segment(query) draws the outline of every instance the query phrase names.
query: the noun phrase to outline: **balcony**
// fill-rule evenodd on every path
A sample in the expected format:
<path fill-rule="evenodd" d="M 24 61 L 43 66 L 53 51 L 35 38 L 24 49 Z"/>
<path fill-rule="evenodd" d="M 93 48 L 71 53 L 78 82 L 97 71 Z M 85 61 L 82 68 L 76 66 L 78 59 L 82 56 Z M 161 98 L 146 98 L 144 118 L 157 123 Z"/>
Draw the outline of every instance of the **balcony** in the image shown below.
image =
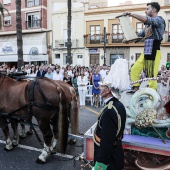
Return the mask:
<path fill-rule="evenodd" d="M 58 49 L 67 48 L 67 43 L 68 45 L 67 40 L 61 39 L 63 40 L 55 40 L 55 48 L 60 48 Z M 79 40 L 77 39 L 72 39 L 71 42 L 71 47 L 74 48 L 78 48 L 79 46 Z"/>
<path fill-rule="evenodd" d="M 88 34 L 86 35 L 84 35 L 84 44 L 101 44 L 103 41 L 104 36 L 102 35 L 94 35 L 92 36 Z M 122 43 L 123 38 L 124 40 L 124 35 L 122 34 L 114 34 L 110 35 L 109 32 L 107 35 L 106 33 L 107 44 L 120 43 Z"/>
<path fill-rule="evenodd" d="M 26 28 L 29 29 L 41 28 L 41 20 L 29 20 L 31 21 L 26 21 Z"/>
<path fill-rule="evenodd" d="M 26 7 L 30 7 L 39 6 L 41 5 L 39 0 L 31 0 L 33 1 L 27 0 L 26 3 Z"/>

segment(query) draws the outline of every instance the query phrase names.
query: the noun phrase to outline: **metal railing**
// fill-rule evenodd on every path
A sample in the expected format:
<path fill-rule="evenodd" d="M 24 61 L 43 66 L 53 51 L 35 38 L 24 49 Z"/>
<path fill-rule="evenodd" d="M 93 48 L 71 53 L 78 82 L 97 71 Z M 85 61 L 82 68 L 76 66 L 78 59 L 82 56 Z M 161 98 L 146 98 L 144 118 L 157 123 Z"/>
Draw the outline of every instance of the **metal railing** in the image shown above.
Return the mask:
<path fill-rule="evenodd" d="M 95 36 L 97 37 L 91 36 L 89 36 L 85 37 L 84 35 L 84 44 L 102 44 L 103 40 L 103 37 L 105 36 Z M 108 36 L 107 34 L 106 40 L 107 38 L 107 43 L 110 43 L 108 44 L 113 43 L 122 43 L 123 38 L 124 40 L 124 35 L 122 34 L 118 35 Z"/>
<path fill-rule="evenodd" d="M 26 4 L 25 2 L 26 6 L 27 7 L 40 6 L 41 5 L 40 0 L 34 0 L 30 1 L 26 0 Z"/>
<path fill-rule="evenodd" d="M 67 40 L 61 39 L 59 40 L 55 40 L 55 48 L 67 48 L 67 43 L 68 45 Z M 74 47 L 76 47 L 74 48 L 79 47 L 79 40 L 77 39 L 72 39 L 71 41 L 71 45 L 72 49 Z"/>
<path fill-rule="evenodd" d="M 26 27 L 27 29 L 36 28 L 40 28 L 41 26 L 41 21 L 39 18 L 38 20 L 34 20 L 26 21 Z"/>

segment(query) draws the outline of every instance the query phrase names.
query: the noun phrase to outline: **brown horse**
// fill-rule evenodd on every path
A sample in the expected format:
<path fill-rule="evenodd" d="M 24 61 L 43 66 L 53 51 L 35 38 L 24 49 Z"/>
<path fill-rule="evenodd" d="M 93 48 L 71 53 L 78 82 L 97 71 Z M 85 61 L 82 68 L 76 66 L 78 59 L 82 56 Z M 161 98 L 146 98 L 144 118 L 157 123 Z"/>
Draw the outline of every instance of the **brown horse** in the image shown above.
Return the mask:
<path fill-rule="evenodd" d="M 67 114 L 69 121 L 71 125 L 71 133 L 76 135 L 78 134 L 79 124 L 78 125 L 79 121 L 78 106 L 77 96 L 74 88 L 67 83 L 66 83 L 62 81 L 58 81 L 60 80 L 56 81 L 54 79 L 54 83 L 55 82 L 57 86 L 60 86 L 65 94 L 66 98 L 65 103 L 65 109 L 67 109 Z M 22 133 L 19 135 L 24 138 L 26 135 L 25 131 L 25 127 L 22 123 L 21 125 L 22 129 Z M 75 143 L 75 140 L 73 139 L 71 139 L 70 143 Z M 53 131 L 57 132 L 56 133 L 56 134 L 58 133 L 58 129 L 54 129 L 53 127 Z M 57 148 L 55 147 L 56 148 L 52 151 L 55 152 Z M 57 125 L 56 127 L 58 127 Z"/>
<path fill-rule="evenodd" d="M 59 81 L 54 81 L 57 85 L 61 85 L 60 86 L 63 90 L 66 96 L 67 100 L 66 99 L 67 113 L 68 117 L 70 121 L 71 127 L 71 133 L 77 135 L 78 133 L 79 125 L 79 121 L 78 106 L 78 102 L 76 93 L 74 88 L 67 83 L 66 83 L 62 81 L 58 80 Z"/>
<path fill-rule="evenodd" d="M 10 118 L 16 117 L 20 118 L 29 119 L 33 116 L 35 117 L 38 123 L 40 129 L 43 135 L 44 143 L 44 148 L 41 154 L 37 160 L 37 163 L 45 163 L 53 148 L 56 144 L 58 138 L 58 152 L 65 153 L 66 148 L 67 144 L 68 130 L 68 119 L 66 113 L 67 111 L 65 106 L 66 97 L 63 91 L 60 86 L 59 86 L 51 80 L 46 78 L 41 78 L 34 81 L 23 81 L 19 82 L 11 78 L 1 75 L 0 76 L 0 119 L 0 125 L 5 135 L 6 139 L 6 143 L 5 150 L 12 150 L 12 143 L 9 132 L 8 123 L 6 117 Z M 14 131 L 14 145 L 18 137 L 17 130 L 17 126 L 14 125 L 12 120 L 12 127 Z M 50 126 L 51 120 L 53 125 L 53 129 L 60 129 L 57 133 L 53 130 L 53 133 Z M 54 134 L 54 140 L 52 144 L 52 138 Z M 3 113 L 8 113 L 7 117 Z"/>

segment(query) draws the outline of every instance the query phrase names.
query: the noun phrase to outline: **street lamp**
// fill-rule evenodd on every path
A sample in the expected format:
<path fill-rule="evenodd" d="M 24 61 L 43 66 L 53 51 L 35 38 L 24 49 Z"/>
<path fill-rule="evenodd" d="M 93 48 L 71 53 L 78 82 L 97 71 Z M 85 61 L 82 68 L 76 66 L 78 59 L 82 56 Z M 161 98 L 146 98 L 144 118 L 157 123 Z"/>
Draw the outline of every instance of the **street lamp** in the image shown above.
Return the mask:
<path fill-rule="evenodd" d="M 107 40 L 106 31 L 106 27 L 104 27 L 104 34 L 103 32 L 104 36 L 101 42 L 102 43 L 104 44 L 104 64 L 106 64 L 106 46 Z"/>

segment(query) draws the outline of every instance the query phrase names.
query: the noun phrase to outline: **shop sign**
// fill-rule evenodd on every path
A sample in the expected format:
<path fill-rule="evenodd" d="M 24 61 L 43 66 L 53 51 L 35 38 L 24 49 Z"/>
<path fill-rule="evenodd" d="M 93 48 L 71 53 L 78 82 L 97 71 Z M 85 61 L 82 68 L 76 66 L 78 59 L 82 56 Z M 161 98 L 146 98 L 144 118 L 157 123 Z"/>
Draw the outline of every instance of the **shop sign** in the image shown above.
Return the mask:
<path fill-rule="evenodd" d="M 7 54 L 8 53 L 14 53 L 15 51 L 13 45 L 9 42 L 5 42 L 7 43 L 4 43 L 2 48 L 2 52 Z"/>
<path fill-rule="evenodd" d="M 90 48 L 89 51 L 89 53 L 96 53 L 100 52 L 98 48 Z"/>

